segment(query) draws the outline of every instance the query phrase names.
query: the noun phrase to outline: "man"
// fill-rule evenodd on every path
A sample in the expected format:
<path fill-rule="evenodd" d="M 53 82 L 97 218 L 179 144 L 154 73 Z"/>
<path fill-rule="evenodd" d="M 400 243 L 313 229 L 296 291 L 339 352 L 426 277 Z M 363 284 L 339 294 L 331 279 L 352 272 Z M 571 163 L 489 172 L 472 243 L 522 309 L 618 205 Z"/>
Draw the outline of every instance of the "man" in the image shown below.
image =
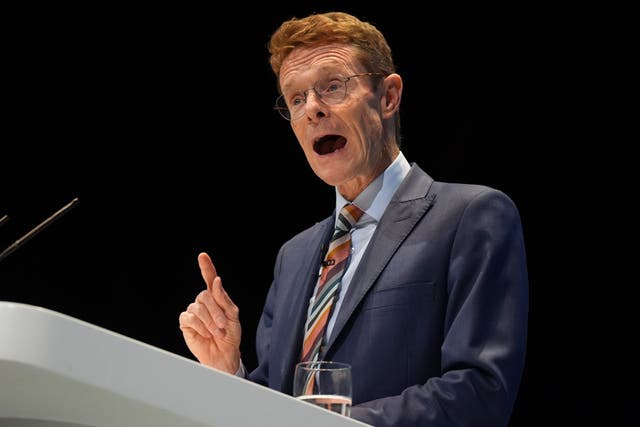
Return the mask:
<path fill-rule="evenodd" d="M 528 283 L 522 228 L 517 209 L 505 193 L 483 186 L 438 182 L 404 158 L 399 145 L 399 109 L 403 88 L 402 79 L 395 71 L 389 46 L 377 28 L 345 13 L 327 13 L 285 21 L 270 40 L 271 65 L 282 94 L 275 106 L 289 122 L 313 172 L 336 191 L 336 210 L 333 215 L 294 236 L 281 247 L 257 333 L 258 367 L 246 374 L 240 356 L 241 329 L 237 307 L 228 296 L 209 256 L 200 253 L 198 263 L 207 286 L 178 318 L 188 348 L 201 363 L 291 394 L 294 366 L 301 360 L 332 360 L 352 365 L 353 387 L 352 417 L 375 426 L 507 426 L 521 379 L 527 339 Z M 350 248 L 342 259 L 330 242 L 337 222 L 347 226 L 341 241 Z M 335 293 L 316 296 L 316 288 L 324 289 L 325 280 L 333 280 Z"/>

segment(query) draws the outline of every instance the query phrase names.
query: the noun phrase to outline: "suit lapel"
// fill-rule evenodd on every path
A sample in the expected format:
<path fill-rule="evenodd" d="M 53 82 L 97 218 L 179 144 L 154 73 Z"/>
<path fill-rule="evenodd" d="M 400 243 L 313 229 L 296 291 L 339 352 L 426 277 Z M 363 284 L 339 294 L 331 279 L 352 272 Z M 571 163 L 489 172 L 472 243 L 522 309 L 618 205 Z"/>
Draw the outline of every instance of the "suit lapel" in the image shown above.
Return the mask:
<path fill-rule="evenodd" d="M 417 223 L 426 213 L 435 201 L 435 194 L 428 194 L 433 180 L 417 166 L 414 165 L 390 202 L 373 235 L 366 251 L 354 275 L 339 313 L 326 350 L 328 352 L 358 305 L 372 286 L 393 255 Z"/>

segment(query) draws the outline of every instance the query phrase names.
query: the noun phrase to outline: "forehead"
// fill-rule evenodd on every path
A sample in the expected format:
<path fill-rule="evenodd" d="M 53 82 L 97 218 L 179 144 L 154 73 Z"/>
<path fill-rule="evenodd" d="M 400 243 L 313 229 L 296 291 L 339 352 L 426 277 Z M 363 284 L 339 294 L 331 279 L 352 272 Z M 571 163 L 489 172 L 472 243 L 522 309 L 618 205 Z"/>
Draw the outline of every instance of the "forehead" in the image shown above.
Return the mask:
<path fill-rule="evenodd" d="M 279 76 L 281 87 L 284 89 L 293 85 L 297 82 L 316 78 L 320 75 L 333 72 L 348 73 L 352 73 L 357 71 L 358 64 L 355 58 L 355 48 L 351 46 L 343 44 L 327 44 L 313 47 L 299 47 L 295 49 L 287 56 L 282 65 Z"/>

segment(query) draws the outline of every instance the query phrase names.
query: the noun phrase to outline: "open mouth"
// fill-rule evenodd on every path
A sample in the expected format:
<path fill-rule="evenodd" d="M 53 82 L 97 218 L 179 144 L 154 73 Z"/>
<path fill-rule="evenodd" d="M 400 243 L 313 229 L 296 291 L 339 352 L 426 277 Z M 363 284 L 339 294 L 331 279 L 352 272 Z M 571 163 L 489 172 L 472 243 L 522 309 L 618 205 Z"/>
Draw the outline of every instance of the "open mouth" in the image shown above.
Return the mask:
<path fill-rule="evenodd" d="M 323 155 L 332 153 L 342 148 L 346 145 L 346 140 L 344 137 L 337 135 L 326 135 L 314 141 L 314 151 L 318 154 Z"/>

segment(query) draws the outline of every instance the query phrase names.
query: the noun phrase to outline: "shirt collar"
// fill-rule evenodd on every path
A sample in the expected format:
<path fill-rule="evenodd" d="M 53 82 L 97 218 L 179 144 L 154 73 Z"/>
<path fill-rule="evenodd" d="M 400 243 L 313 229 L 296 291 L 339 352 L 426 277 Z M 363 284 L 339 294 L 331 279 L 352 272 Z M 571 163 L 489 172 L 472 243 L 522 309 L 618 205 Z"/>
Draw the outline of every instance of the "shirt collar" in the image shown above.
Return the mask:
<path fill-rule="evenodd" d="M 353 203 L 366 212 L 360 222 L 374 221 L 378 222 L 381 218 L 393 195 L 406 175 L 409 171 L 411 167 L 401 151 L 395 160 L 373 181 L 357 196 Z M 339 192 L 336 187 L 335 193 L 336 195 L 336 219 L 343 206 L 349 203 Z"/>

